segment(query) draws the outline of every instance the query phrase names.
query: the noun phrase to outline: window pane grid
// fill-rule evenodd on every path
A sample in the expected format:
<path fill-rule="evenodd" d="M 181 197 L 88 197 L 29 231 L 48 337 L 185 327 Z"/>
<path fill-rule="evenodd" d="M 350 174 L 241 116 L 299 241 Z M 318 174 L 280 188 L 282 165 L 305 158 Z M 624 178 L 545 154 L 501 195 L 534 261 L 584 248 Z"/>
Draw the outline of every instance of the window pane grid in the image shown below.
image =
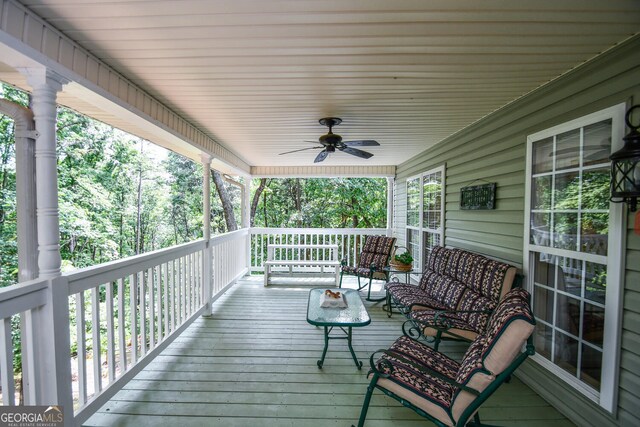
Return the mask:
<path fill-rule="evenodd" d="M 602 163 L 587 165 L 581 167 L 562 169 L 562 173 L 577 172 L 580 170 L 587 171 L 595 169 L 599 169 L 604 167 L 609 168 L 611 167 L 611 163 Z M 531 175 L 532 178 L 537 178 L 555 175 L 556 171 L 552 169 L 551 171 L 532 174 Z"/>
<path fill-rule="evenodd" d="M 579 340 L 579 337 L 568 332 L 560 329 L 553 326 L 553 324 L 540 319 L 536 319 L 536 322 L 549 328 L 555 331 L 562 333 L 575 340 Z M 583 345 L 597 351 L 602 352 L 603 348 L 588 342 L 589 341 L 582 341 L 582 345 Z"/>
<path fill-rule="evenodd" d="M 443 168 L 437 168 L 407 180 L 407 246 L 414 259 L 414 267 L 417 271 L 424 265 L 434 246 L 443 244 L 442 236 L 444 216 L 443 207 L 444 198 L 443 191 L 444 172 Z"/>
<path fill-rule="evenodd" d="M 579 127 L 533 142 L 531 183 L 530 236 L 529 242 L 530 268 L 533 279 L 533 306 L 540 325 L 536 333 L 536 341 L 540 346 L 542 356 L 595 390 L 599 392 L 604 340 L 604 321 L 607 268 L 609 210 L 608 189 L 609 173 L 608 154 L 611 150 L 611 121 L 605 121 L 592 125 Z M 547 247 L 553 253 L 545 253 Z"/>

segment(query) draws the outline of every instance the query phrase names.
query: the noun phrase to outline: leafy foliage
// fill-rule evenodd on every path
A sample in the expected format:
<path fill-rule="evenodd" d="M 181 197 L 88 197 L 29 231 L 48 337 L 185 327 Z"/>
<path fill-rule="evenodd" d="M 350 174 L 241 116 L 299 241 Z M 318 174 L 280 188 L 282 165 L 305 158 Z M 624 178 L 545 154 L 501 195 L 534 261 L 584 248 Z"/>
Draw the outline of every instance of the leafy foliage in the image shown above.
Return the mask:
<path fill-rule="evenodd" d="M 386 180 L 382 178 L 328 178 L 306 179 L 293 178 L 289 179 L 268 179 L 257 206 L 253 225 L 260 227 L 293 227 L 316 228 L 386 228 Z M 254 191 L 260 185 L 256 179 L 251 187 Z"/>
<path fill-rule="evenodd" d="M 407 251 L 400 254 L 395 255 L 394 257 L 395 261 L 396 261 L 402 264 L 410 264 L 413 262 L 413 258 L 410 253 Z"/>

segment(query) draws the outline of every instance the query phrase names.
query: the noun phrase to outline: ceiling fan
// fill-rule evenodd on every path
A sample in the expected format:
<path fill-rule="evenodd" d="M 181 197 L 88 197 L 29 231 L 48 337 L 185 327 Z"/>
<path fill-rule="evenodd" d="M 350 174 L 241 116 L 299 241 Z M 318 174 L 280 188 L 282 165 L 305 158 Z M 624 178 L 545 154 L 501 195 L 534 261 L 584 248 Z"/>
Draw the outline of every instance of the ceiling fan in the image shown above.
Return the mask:
<path fill-rule="evenodd" d="M 319 120 L 320 124 L 329 128 L 329 132 L 318 139 L 318 142 L 314 141 L 305 141 L 307 142 L 318 143 L 322 145 L 280 153 L 279 155 L 288 154 L 301 151 L 317 149 L 323 149 L 315 158 L 314 163 L 318 163 L 324 161 L 327 157 L 329 153 L 334 153 L 336 150 L 362 158 L 367 159 L 373 156 L 373 154 L 353 147 L 372 146 L 379 146 L 379 142 L 372 140 L 362 140 L 342 141 L 342 137 L 332 132 L 333 126 L 339 125 L 343 120 L 335 117 L 327 117 Z"/>

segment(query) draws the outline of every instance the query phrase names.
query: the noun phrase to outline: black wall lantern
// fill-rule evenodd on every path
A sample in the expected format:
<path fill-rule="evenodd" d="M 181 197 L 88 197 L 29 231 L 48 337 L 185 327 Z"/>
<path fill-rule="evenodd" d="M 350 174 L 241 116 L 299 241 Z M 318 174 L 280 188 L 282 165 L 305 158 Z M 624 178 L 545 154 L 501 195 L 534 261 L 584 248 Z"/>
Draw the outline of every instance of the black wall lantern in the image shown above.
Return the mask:
<path fill-rule="evenodd" d="M 611 201 L 616 203 L 627 202 L 631 212 L 636 211 L 637 205 L 637 199 L 640 198 L 640 132 L 637 131 L 640 127 L 640 123 L 635 126 L 631 123 L 631 115 L 634 110 L 640 108 L 640 104 L 631 107 L 627 112 L 625 116 L 625 123 L 632 131 L 623 138 L 624 146 L 609 157 L 612 162 L 611 168 Z"/>

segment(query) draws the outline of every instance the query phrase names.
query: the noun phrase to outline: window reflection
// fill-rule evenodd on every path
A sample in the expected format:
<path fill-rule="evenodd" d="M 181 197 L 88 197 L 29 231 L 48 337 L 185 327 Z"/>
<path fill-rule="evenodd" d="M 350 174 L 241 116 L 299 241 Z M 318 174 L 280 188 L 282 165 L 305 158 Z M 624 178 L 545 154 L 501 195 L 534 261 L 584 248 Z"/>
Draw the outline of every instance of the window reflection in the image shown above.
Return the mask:
<path fill-rule="evenodd" d="M 558 170 L 578 167 L 580 163 L 580 129 L 576 129 L 565 133 L 561 134 L 556 137 L 556 143 L 555 160 L 556 164 L 555 169 Z"/>
<path fill-rule="evenodd" d="M 608 158 L 611 152 L 611 138 L 612 120 L 607 120 L 584 127 L 584 154 L 583 165 L 586 166 L 594 164 L 608 163 L 609 159 Z"/>
<path fill-rule="evenodd" d="M 583 344 L 582 348 L 581 369 L 581 379 L 598 390 L 600 386 L 600 380 L 602 373 L 602 352 L 591 347 Z"/>
<path fill-rule="evenodd" d="M 555 213 L 553 216 L 554 222 L 553 247 L 562 249 L 573 250 L 573 251 L 577 250 L 577 230 L 578 214 L 570 213 Z"/>
<path fill-rule="evenodd" d="M 543 140 L 537 141 L 533 143 L 533 173 L 535 174 L 547 172 L 552 170 L 553 166 L 553 138 L 548 138 Z"/>
<path fill-rule="evenodd" d="M 537 353 L 599 392 L 602 370 L 607 280 L 607 265 L 609 229 L 610 164 L 612 121 L 606 120 L 598 123 L 576 128 L 532 143 L 530 187 L 530 234 L 529 243 L 538 247 L 550 247 L 554 254 L 534 252 L 534 248 L 529 247 L 530 261 L 529 270 L 533 284 L 532 299 L 534 313 L 538 321 L 534 337 Z"/>
<path fill-rule="evenodd" d="M 556 331 L 555 334 L 554 357 L 554 362 L 564 370 L 574 375 L 577 375 L 578 351 L 578 342 L 574 339 L 563 333 Z"/>

